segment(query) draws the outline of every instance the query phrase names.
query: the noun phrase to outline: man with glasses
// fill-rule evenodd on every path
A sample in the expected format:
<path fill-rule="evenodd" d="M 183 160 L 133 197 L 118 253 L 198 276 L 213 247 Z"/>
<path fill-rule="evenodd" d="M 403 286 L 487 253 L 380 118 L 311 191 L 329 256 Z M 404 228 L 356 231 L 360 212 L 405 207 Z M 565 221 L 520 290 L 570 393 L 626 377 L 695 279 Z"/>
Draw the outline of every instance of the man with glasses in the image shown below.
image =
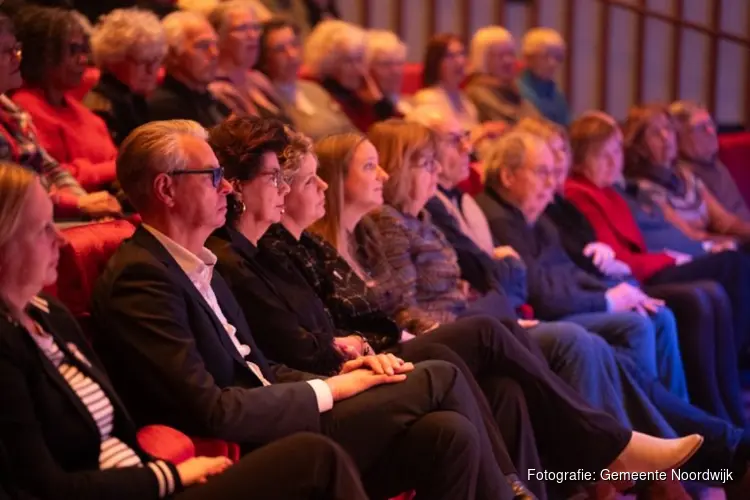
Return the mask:
<path fill-rule="evenodd" d="M 210 93 L 208 85 L 215 80 L 218 66 L 218 36 L 205 18 L 193 12 L 179 11 L 168 15 L 162 21 L 168 47 L 165 63 L 166 75 L 164 81 L 148 100 L 149 113 L 152 120 L 184 119 L 196 121 L 205 127 L 213 127 L 229 116 L 230 110 Z"/>
<path fill-rule="evenodd" d="M 707 110 L 695 103 L 688 101 L 678 101 L 671 104 L 668 109 L 669 114 L 673 118 L 676 128 L 680 165 L 689 169 L 700 179 L 719 202 L 729 211 L 746 221 L 750 221 L 750 210 L 730 172 L 718 157 L 719 145 L 716 125 Z"/>

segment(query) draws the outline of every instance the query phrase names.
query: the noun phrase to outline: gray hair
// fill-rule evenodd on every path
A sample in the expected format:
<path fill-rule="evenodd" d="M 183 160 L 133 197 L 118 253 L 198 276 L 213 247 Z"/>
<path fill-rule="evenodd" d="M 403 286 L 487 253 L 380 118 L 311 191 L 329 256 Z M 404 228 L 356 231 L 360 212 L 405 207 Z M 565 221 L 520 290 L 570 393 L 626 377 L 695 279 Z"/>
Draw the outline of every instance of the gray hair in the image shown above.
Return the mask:
<path fill-rule="evenodd" d="M 232 13 L 237 12 L 249 12 L 257 22 L 260 18 L 254 5 L 243 0 L 231 0 L 220 3 L 211 10 L 207 16 L 208 21 L 216 32 L 220 39 L 224 39 L 228 33 L 227 28 L 230 21 Z"/>
<path fill-rule="evenodd" d="M 397 59 L 406 60 L 407 49 L 405 44 L 396 34 L 391 31 L 385 30 L 371 30 L 367 32 L 366 61 L 369 66 L 372 62 L 385 54 L 395 56 Z"/>
<path fill-rule="evenodd" d="M 494 45 L 510 45 L 515 48 L 515 41 L 511 33 L 503 27 L 497 26 L 488 26 L 478 30 L 474 35 L 471 41 L 469 59 L 469 72 L 482 74 L 487 73 L 487 54 L 490 48 Z"/>
<path fill-rule="evenodd" d="M 98 23 L 93 29 L 90 40 L 93 58 L 96 65 L 103 68 L 122 61 L 127 57 L 133 55 L 159 58 L 163 58 L 166 53 L 166 40 L 164 30 L 157 16 L 150 11 L 132 8 L 130 9 L 116 9 L 101 17 Z"/>
<path fill-rule="evenodd" d="M 548 48 L 558 48 L 562 50 L 566 50 L 566 44 L 559 32 L 550 28 L 540 27 L 531 29 L 524 35 L 522 42 L 522 51 L 524 56 L 537 54 Z"/>
<path fill-rule="evenodd" d="M 167 15 L 162 21 L 162 25 L 165 33 L 168 52 L 174 55 L 180 55 L 185 48 L 186 40 L 190 31 L 197 26 L 206 26 L 211 27 L 206 18 L 203 16 L 194 12 L 186 11 L 177 11 Z"/>
<path fill-rule="evenodd" d="M 360 27 L 344 21 L 334 19 L 324 21 L 318 24 L 309 35 L 305 43 L 303 56 L 304 64 L 313 77 L 321 80 L 333 74 L 335 66 L 340 60 L 347 50 L 364 50 L 366 46 L 366 31 Z"/>
<path fill-rule="evenodd" d="M 522 168 L 528 160 L 529 152 L 538 148 L 546 147 L 546 142 L 539 137 L 526 132 L 513 130 L 499 139 L 490 146 L 485 154 L 484 158 L 486 177 L 486 186 L 496 190 L 503 187 L 500 178 L 502 172 L 515 172 Z"/>
<path fill-rule="evenodd" d="M 199 123 L 190 120 L 151 121 L 133 130 L 120 146 L 116 162 L 117 178 L 128 199 L 135 209 L 140 211 L 149 204 L 153 182 L 158 174 L 186 168 L 190 160 L 183 148 L 183 139 L 187 136 L 207 140 L 207 132 Z"/>
<path fill-rule="evenodd" d="M 440 128 L 447 121 L 447 117 L 442 109 L 435 105 L 422 105 L 414 108 L 405 116 L 405 121 L 413 123 L 418 123 L 432 130 Z"/>

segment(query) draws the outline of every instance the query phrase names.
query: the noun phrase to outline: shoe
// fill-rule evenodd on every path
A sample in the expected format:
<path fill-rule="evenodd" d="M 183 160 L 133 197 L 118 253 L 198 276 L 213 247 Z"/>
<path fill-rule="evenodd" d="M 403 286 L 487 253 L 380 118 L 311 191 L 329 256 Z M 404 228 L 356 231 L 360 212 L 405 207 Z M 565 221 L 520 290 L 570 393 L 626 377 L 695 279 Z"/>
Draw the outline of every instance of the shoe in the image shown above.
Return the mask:
<path fill-rule="evenodd" d="M 634 431 L 628 444 L 622 452 L 608 468 L 611 472 L 649 472 L 664 471 L 682 466 L 693 456 L 703 443 L 703 437 L 695 434 L 675 439 L 664 439 L 658 438 Z"/>
<path fill-rule="evenodd" d="M 516 474 L 511 474 L 505 477 L 511 488 L 513 495 L 513 500 L 538 500 L 538 498 L 524 485 Z"/>

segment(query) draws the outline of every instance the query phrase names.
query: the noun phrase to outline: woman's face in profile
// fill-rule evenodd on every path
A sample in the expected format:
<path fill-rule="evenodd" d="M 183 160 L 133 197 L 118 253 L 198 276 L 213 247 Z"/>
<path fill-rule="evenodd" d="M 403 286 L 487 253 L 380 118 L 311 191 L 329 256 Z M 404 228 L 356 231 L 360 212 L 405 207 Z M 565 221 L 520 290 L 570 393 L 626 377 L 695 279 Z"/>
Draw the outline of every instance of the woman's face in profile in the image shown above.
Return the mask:
<path fill-rule="evenodd" d="M 369 141 L 365 140 L 357 146 L 349 165 L 348 172 L 344 181 L 344 203 L 359 207 L 367 212 L 379 207 L 383 204 L 383 188 L 388 176 L 379 164 L 379 156 L 373 144 Z"/>
<path fill-rule="evenodd" d="M 14 34 L 8 31 L 4 31 L 0 36 L 0 93 L 4 93 L 18 88 L 22 85 L 22 80 L 20 72 L 20 64 L 21 56 L 20 47 Z"/>
<path fill-rule="evenodd" d="M 59 249 L 62 239 L 53 221 L 53 205 L 47 193 L 38 180 L 35 180 L 21 213 L 21 221 L 16 235 L 2 251 L 2 262 L 0 266 L 3 276 L 3 281 L 16 292 L 30 297 L 36 295 L 46 286 L 52 285 L 57 279 L 57 267 L 59 256 Z"/>
<path fill-rule="evenodd" d="M 306 228 L 325 216 L 325 192 L 328 186 L 317 174 L 318 162 L 314 154 L 306 154 L 303 158 L 299 169 L 290 182 L 290 190 L 285 200 L 285 211 L 284 216 L 293 220 L 301 227 Z"/>

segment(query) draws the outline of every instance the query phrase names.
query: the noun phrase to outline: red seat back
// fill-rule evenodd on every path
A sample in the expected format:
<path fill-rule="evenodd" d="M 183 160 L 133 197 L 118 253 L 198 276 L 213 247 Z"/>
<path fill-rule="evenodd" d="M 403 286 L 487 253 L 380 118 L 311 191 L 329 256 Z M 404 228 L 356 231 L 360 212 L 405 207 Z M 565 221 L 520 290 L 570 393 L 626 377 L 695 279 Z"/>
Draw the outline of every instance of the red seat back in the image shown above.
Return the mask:
<path fill-rule="evenodd" d="M 719 140 L 720 147 L 719 154 L 721 161 L 726 165 L 746 202 L 750 204 L 750 132 L 740 132 L 740 133 L 720 135 Z"/>

